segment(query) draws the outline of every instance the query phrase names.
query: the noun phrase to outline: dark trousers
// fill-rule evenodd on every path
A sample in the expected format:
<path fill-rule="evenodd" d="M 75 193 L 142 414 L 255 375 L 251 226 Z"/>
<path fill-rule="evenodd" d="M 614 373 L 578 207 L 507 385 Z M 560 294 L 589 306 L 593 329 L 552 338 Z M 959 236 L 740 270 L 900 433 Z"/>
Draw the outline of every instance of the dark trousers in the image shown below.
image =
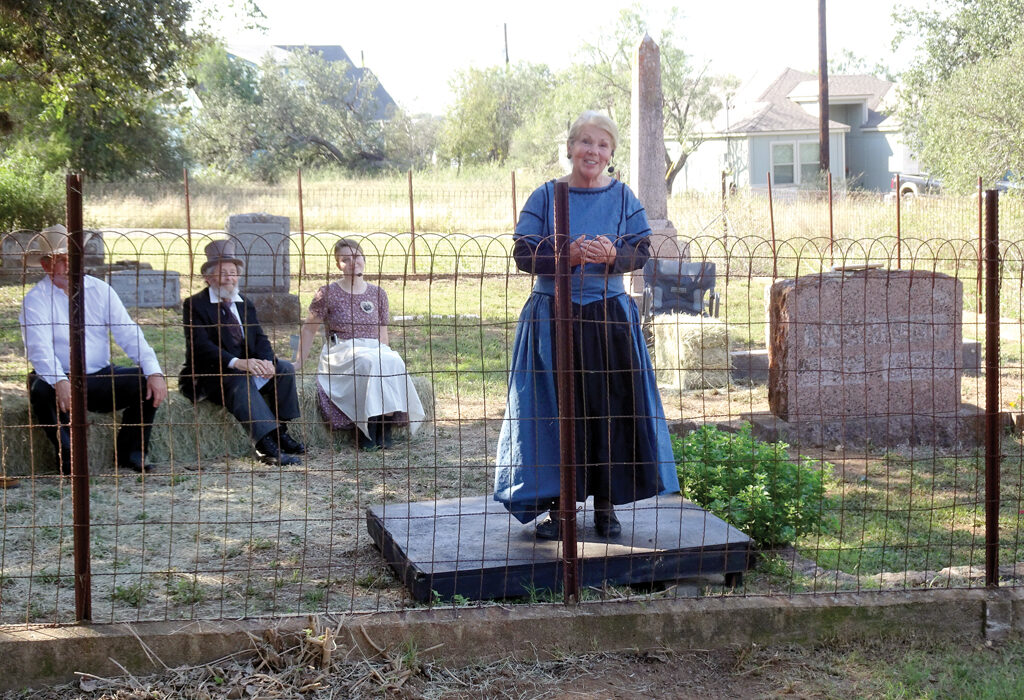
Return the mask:
<path fill-rule="evenodd" d="M 300 415 L 293 364 L 287 361 L 275 358 L 275 376 L 260 389 L 257 388 L 253 377 L 244 372 L 231 370 L 223 376 L 201 378 L 200 387 L 206 394 L 207 399 L 226 408 L 243 426 L 255 442 L 277 429 L 280 423 L 296 418 Z"/>
<path fill-rule="evenodd" d="M 132 452 L 145 451 L 148 447 L 152 424 L 156 411 L 151 400 L 145 398 L 147 388 L 146 379 L 139 367 L 120 367 L 108 366 L 86 377 L 86 406 L 89 411 L 107 413 L 123 410 L 116 442 L 115 458 L 121 462 Z M 29 375 L 30 402 L 35 419 L 55 448 L 62 470 L 69 464 L 70 436 L 70 413 L 58 411 L 55 390 L 51 385 L 33 372 Z"/>

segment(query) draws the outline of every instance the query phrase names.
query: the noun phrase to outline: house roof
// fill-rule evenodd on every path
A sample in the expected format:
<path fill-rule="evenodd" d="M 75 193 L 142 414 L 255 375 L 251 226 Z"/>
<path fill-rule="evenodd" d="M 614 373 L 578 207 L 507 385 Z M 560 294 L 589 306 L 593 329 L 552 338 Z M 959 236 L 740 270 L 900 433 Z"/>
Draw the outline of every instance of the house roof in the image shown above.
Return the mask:
<path fill-rule="evenodd" d="M 806 131 L 813 131 L 819 128 L 819 118 L 801 105 L 817 103 L 818 93 L 818 79 L 815 74 L 788 68 L 778 76 L 758 98 L 742 118 L 722 129 L 722 133 L 760 133 Z M 893 83 L 868 75 L 835 75 L 829 77 L 829 103 L 864 101 L 867 108 L 867 119 L 859 128 L 877 127 L 888 118 L 887 112 L 894 93 Z M 839 131 L 850 130 L 846 124 L 830 120 L 828 129 Z"/>

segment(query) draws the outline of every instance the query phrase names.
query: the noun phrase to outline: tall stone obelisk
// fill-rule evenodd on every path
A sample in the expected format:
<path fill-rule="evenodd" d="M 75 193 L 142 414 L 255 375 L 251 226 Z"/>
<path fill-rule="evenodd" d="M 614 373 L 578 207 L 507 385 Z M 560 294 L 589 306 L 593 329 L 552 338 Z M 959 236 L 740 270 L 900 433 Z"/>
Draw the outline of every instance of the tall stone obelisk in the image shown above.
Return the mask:
<path fill-rule="evenodd" d="M 676 230 L 667 217 L 667 189 L 665 181 L 666 154 L 663 126 L 663 97 L 660 72 L 660 49 L 651 37 L 645 34 L 634 54 L 632 71 L 630 185 L 644 206 L 652 229 L 651 244 L 651 257 L 688 259 L 688 245 L 679 243 Z M 634 291 L 639 291 L 635 285 L 643 282 L 637 274 L 634 278 Z"/>

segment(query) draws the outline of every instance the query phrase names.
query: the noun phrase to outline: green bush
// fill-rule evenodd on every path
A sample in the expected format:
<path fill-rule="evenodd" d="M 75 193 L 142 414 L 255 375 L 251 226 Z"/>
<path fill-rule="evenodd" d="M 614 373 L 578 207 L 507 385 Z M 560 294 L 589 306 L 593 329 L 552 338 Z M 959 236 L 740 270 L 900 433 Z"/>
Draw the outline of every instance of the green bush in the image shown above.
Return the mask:
<path fill-rule="evenodd" d="M 65 198 L 62 178 L 59 174 L 45 172 L 39 160 L 26 155 L 15 153 L 0 157 L 0 232 L 18 229 L 39 229 L 64 221 Z"/>
<path fill-rule="evenodd" d="M 831 479 L 832 465 L 823 461 L 820 466 L 805 456 L 794 462 L 787 453 L 788 444 L 761 442 L 752 436 L 750 423 L 746 423 L 738 433 L 730 433 L 711 426 L 704 426 L 683 438 L 673 436 L 673 449 L 683 495 L 744 532 L 763 547 L 794 542 L 800 535 L 811 531 L 822 522 L 827 503 L 825 493 L 827 483 Z"/>

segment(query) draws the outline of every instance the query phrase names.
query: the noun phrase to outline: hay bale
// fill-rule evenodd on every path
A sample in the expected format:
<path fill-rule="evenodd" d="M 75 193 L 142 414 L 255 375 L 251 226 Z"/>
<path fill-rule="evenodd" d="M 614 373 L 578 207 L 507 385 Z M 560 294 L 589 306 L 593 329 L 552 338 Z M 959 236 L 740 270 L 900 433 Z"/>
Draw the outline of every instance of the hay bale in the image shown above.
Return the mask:
<path fill-rule="evenodd" d="M 151 435 L 148 461 L 159 464 L 195 464 L 224 457 L 241 457 L 253 454 L 251 441 L 239 422 L 224 408 L 205 400 L 194 404 L 178 392 L 172 382 L 168 398 L 157 411 Z M 56 473 L 54 448 L 41 429 L 34 426 L 27 395 L 19 392 L 3 392 L 0 396 L 0 474 L 15 476 Z M 339 449 L 351 444 L 353 437 L 350 431 L 332 431 L 325 424 L 317 406 L 314 375 L 306 375 L 298 381 L 301 417 L 290 423 L 290 432 L 309 447 Z M 118 424 L 115 414 L 91 413 L 86 414 L 89 425 L 87 438 L 91 473 L 113 472 L 114 446 Z M 432 385 L 426 377 L 414 376 L 413 380 L 425 409 L 427 423 L 434 419 L 434 395 Z M 396 435 L 403 436 L 406 429 L 399 429 Z"/>
<path fill-rule="evenodd" d="M 299 395 L 301 418 L 293 422 L 289 432 L 308 446 L 323 447 L 330 447 L 336 450 L 350 447 L 354 439 L 353 431 L 338 431 L 330 429 L 321 415 L 317 401 L 315 374 L 308 374 L 299 379 Z M 432 385 L 427 377 L 414 375 L 412 379 L 423 405 L 425 414 L 424 425 L 433 421 L 435 413 L 434 408 L 434 394 Z M 395 431 L 396 437 L 403 440 L 407 432 L 407 428 L 400 428 Z"/>
<path fill-rule="evenodd" d="M 728 326 L 715 318 L 695 316 L 687 314 L 660 314 L 654 316 L 653 325 L 655 344 L 655 358 L 656 374 L 659 385 L 679 391 L 726 387 L 729 382 L 730 354 Z"/>

